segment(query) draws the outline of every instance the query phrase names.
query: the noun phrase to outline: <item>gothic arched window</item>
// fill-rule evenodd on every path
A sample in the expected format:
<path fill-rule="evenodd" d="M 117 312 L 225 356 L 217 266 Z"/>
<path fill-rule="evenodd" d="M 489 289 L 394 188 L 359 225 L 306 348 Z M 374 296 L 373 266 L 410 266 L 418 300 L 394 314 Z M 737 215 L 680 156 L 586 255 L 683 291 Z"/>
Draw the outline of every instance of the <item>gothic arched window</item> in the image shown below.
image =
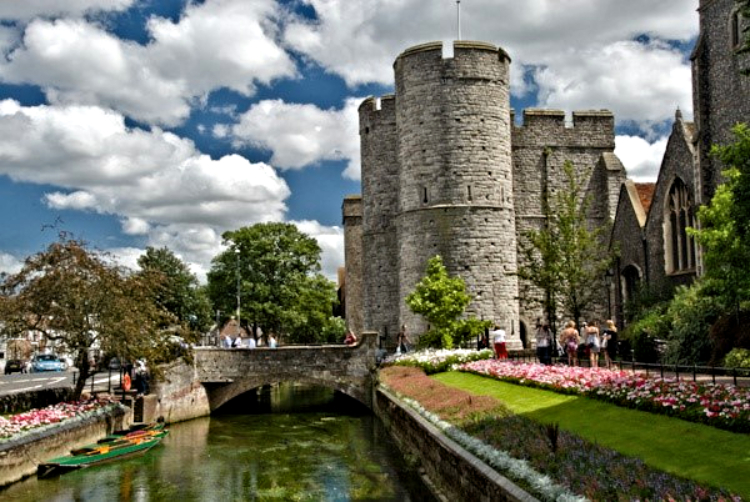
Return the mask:
<path fill-rule="evenodd" d="M 684 182 L 677 177 L 669 190 L 665 207 L 664 224 L 664 234 L 665 268 L 667 273 L 675 273 L 694 269 L 696 261 L 696 246 L 693 238 L 688 235 L 686 229 L 695 226 L 695 214 L 690 194 Z"/>
<path fill-rule="evenodd" d="M 621 273 L 621 282 L 623 303 L 633 300 L 638 291 L 641 280 L 641 274 L 639 269 L 633 265 L 629 265 L 623 269 Z"/>

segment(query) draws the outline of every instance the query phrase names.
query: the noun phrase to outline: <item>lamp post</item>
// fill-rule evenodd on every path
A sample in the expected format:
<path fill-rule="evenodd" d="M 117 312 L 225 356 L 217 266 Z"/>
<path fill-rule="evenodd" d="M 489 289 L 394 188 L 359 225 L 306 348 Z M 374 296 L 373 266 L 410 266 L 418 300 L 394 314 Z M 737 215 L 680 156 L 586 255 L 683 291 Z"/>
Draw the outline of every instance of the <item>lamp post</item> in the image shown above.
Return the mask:
<path fill-rule="evenodd" d="M 611 297 L 611 286 L 614 273 L 612 269 L 607 269 L 605 273 L 605 281 L 607 294 L 608 314 L 608 319 L 612 320 Z"/>
<path fill-rule="evenodd" d="M 240 316 L 240 254 L 240 249 L 235 247 L 236 260 L 236 302 L 237 308 L 236 312 L 238 327 L 241 327 Z"/>

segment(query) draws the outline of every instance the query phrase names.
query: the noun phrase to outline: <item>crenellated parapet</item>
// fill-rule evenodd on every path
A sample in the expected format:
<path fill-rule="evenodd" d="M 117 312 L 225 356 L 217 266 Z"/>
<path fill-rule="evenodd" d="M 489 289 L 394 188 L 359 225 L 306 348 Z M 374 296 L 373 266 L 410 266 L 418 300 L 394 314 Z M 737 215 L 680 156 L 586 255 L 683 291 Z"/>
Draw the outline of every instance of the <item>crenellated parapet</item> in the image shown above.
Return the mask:
<path fill-rule="evenodd" d="M 526 109 L 523 113 L 523 124 L 519 126 L 513 126 L 513 148 L 534 147 L 598 148 L 605 149 L 615 149 L 615 124 L 614 115 L 609 110 L 596 110 L 576 111 L 572 112 L 572 120 L 568 122 L 564 111 L 558 110 Z"/>

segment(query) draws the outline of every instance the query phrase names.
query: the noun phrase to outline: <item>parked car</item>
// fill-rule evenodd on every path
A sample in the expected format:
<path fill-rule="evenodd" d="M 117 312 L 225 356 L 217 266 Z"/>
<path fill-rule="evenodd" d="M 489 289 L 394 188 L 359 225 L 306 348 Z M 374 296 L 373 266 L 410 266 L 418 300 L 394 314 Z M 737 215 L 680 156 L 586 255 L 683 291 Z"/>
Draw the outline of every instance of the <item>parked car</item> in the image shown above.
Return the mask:
<path fill-rule="evenodd" d="M 10 374 L 14 372 L 23 372 L 25 368 L 25 362 L 20 359 L 10 359 L 6 361 L 4 372 L 6 375 Z"/>
<path fill-rule="evenodd" d="M 31 371 L 34 372 L 57 371 L 65 371 L 65 364 L 58 356 L 50 354 L 40 354 L 33 357 L 31 363 Z"/>

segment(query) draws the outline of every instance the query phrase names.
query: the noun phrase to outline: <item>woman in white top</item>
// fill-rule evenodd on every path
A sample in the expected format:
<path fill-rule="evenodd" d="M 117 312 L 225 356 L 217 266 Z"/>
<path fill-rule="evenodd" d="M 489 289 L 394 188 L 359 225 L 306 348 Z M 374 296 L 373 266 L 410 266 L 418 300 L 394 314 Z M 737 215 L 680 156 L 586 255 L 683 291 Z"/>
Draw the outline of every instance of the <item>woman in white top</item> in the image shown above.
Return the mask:
<path fill-rule="evenodd" d="M 489 334 L 493 341 L 494 351 L 495 349 L 496 358 L 502 360 L 507 359 L 508 355 L 506 344 L 506 336 L 505 331 L 501 329 L 496 325 L 493 330 Z"/>
<path fill-rule="evenodd" d="M 598 367 L 598 363 L 601 343 L 600 340 L 600 336 L 598 326 L 598 322 L 594 321 L 591 325 L 586 328 L 586 337 L 585 342 L 589 350 L 591 367 L 596 368 Z"/>

